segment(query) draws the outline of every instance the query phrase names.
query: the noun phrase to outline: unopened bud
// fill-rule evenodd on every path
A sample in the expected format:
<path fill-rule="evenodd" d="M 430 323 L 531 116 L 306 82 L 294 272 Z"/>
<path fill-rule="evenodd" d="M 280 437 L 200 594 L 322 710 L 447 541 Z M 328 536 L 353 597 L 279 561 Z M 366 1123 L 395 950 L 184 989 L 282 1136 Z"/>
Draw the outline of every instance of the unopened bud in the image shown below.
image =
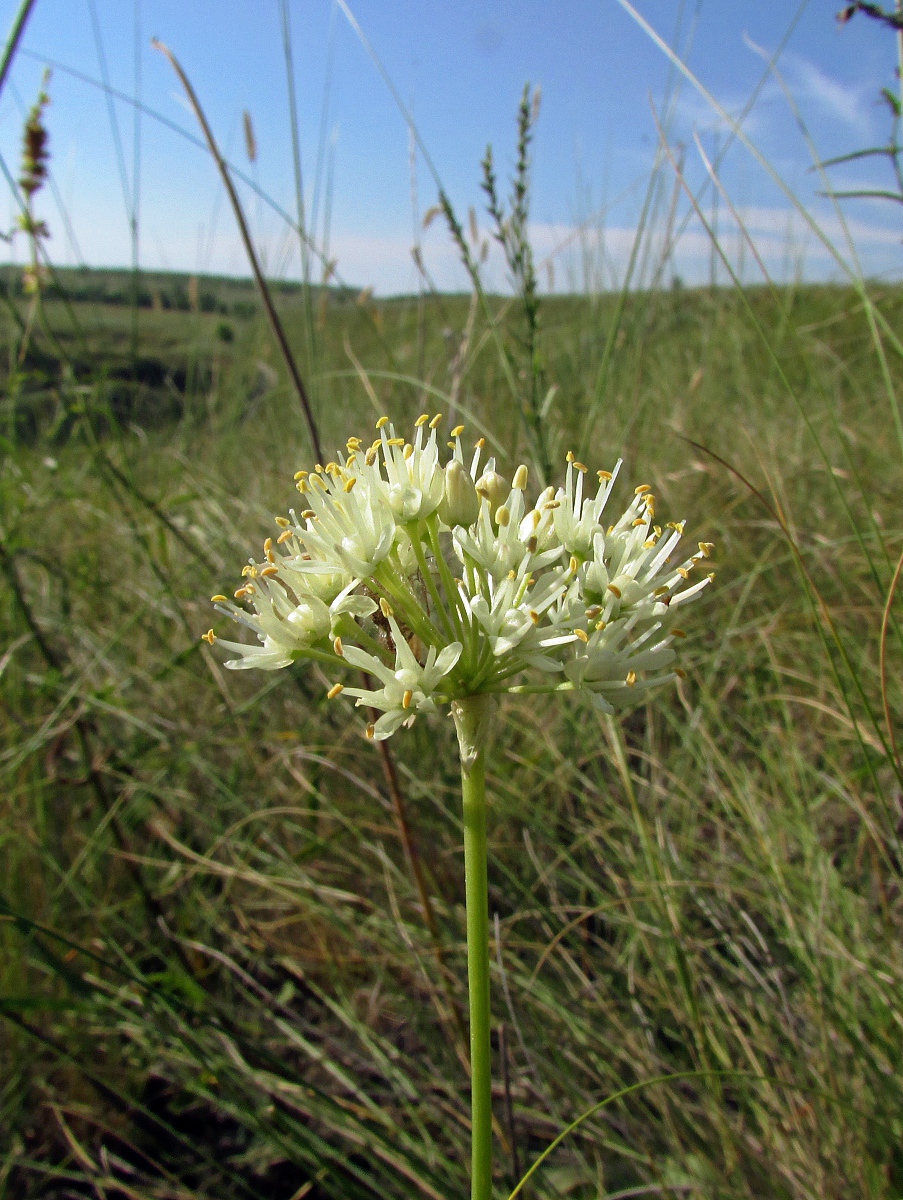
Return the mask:
<path fill-rule="evenodd" d="M 445 469 L 444 495 L 437 511 L 441 520 L 450 527 L 471 525 L 475 522 L 479 514 L 480 501 L 471 478 L 461 463 L 456 459 L 452 459 Z"/>
<path fill-rule="evenodd" d="M 497 508 L 507 499 L 510 489 L 505 479 L 498 473 L 493 470 L 489 470 L 482 475 L 475 485 L 477 494 L 488 501 L 490 512 L 490 516 L 494 519 Z"/>

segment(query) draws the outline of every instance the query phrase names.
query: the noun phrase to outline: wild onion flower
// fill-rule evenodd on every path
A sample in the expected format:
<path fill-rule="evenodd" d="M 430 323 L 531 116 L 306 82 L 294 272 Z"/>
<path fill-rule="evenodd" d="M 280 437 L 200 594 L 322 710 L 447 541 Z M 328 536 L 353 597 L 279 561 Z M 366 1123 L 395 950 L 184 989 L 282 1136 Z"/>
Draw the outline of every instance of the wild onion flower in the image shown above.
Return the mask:
<path fill-rule="evenodd" d="M 528 469 L 520 465 L 509 485 L 479 439 L 467 463 L 461 442 L 463 426 L 454 428 L 444 456 L 437 437 L 441 418 L 423 415 L 409 442 L 383 416 L 370 446 L 353 436 L 336 460 L 294 476 L 305 507 L 276 518 L 279 534 L 264 540 L 262 560 L 249 559 L 234 597 L 213 596 L 217 610 L 253 632 L 257 643 L 219 642 L 233 655 L 226 667 L 278 669 L 303 660 L 318 661 L 334 676 L 356 668 L 361 687 L 337 679 L 326 692 L 330 699 L 344 695 L 380 715 L 365 728 L 376 741 L 450 705 L 455 720 L 461 757 L 471 1038 L 472 1200 L 490 1200 L 492 1189 L 492 1129 L 486 836 L 485 751 L 494 697 L 501 693 L 575 691 L 609 715 L 677 676 L 675 643 L 686 636 L 677 623 L 679 611 L 709 584 L 712 574 L 693 577 L 713 547 L 704 541 L 682 558 L 683 522 L 658 525 L 651 488 L 640 484 L 624 512 L 608 525 L 603 517 L 622 463 L 598 473 L 591 487 L 587 467 L 568 454 L 564 485 L 546 488 L 528 505 Z M 212 629 L 204 639 L 218 642 Z"/>
<path fill-rule="evenodd" d="M 420 715 L 469 696 L 514 691 L 587 693 L 599 709 L 611 713 L 678 675 L 674 643 L 684 635 L 676 620 L 678 609 L 706 586 L 712 575 L 691 575 L 712 549 L 706 542 L 679 560 L 684 523 L 656 524 L 654 499 L 648 486 L 639 486 L 626 510 L 607 527 L 603 519 L 620 467 L 598 473 L 594 487 L 587 490 L 588 469 L 568 454 L 564 486 L 546 490 L 528 508 L 528 468 L 520 466 L 508 485 L 479 440 L 467 466 L 461 443 L 462 426 L 453 430 L 445 465 L 438 441 L 439 417 L 422 416 L 409 442 L 383 417 L 372 445 L 352 437 L 336 460 L 295 476 L 305 507 L 277 520 L 279 535 L 264 542 L 262 562 L 250 558 L 233 600 L 214 596 L 217 609 L 254 633 L 259 644 L 222 641 L 232 655 L 227 667 L 277 669 L 310 658 L 338 671 L 356 666 L 383 682 L 382 689 L 329 688 L 387 714 L 368 729 L 370 737 L 385 738 Z"/>

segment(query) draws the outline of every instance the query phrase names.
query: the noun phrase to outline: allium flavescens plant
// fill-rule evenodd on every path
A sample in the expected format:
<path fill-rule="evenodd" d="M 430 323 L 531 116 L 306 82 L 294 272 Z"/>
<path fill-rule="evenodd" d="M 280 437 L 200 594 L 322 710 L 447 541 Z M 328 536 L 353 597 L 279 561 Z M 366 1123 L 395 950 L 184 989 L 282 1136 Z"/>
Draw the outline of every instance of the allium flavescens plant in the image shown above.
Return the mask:
<path fill-rule="evenodd" d="M 684 523 L 656 524 L 655 501 L 648 485 L 637 486 L 626 510 L 608 525 L 604 513 L 621 464 L 593 475 L 569 453 L 563 487 L 548 487 L 531 503 L 527 500 L 528 469 L 520 465 L 509 485 L 479 439 L 468 460 L 461 445 L 462 425 L 452 430 L 446 455 L 436 434 L 442 418 L 423 415 L 410 443 L 383 417 L 371 445 L 353 436 L 336 460 L 295 475 L 301 507 L 275 519 L 281 531 L 263 543 L 263 560 L 249 559 L 233 599 L 215 595 L 216 609 L 253 632 L 257 645 L 217 639 L 212 629 L 204 636 L 234 654 L 227 667 L 274 669 L 313 659 L 335 674 L 356 667 L 372 688 L 335 681 L 327 696 L 346 696 L 382 715 L 365 729 L 368 738 L 385 739 L 420 716 L 451 708 L 457 731 L 462 771 L 472 1086 L 472 1197 L 488 1200 L 492 1192 L 491 1091 L 485 756 L 494 697 L 501 693 L 582 692 L 606 714 L 631 705 L 642 694 L 682 673 L 674 664 L 680 611 L 712 578 L 691 574 L 712 548 L 703 542 L 685 559 L 678 556 Z"/>

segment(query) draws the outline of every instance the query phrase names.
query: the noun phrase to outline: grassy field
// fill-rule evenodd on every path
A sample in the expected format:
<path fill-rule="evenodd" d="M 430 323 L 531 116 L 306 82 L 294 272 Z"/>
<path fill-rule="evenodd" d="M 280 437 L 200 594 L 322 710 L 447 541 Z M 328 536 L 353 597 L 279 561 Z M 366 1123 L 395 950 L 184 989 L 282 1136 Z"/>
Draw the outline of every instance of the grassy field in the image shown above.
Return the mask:
<path fill-rule="evenodd" d="M 690 539 L 715 542 L 716 583 L 688 616 L 687 680 L 617 722 L 561 698 L 506 698 L 488 778 L 499 1197 L 567 1124 L 611 1095 L 545 1162 L 522 1193 L 531 1200 L 652 1195 L 709 1200 L 898 1200 L 903 1194 L 903 779 L 893 726 L 902 705 L 900 596 L 888 598 L 903 545 L 900 288 L 802 287 L 669 291 L 543 301 L 536 354 L 527 362 L 525 314 L 515 301 L 432 296 L 382 301 L 326 291 L 277 297 L 327 448 L 368 433 L 383 410 L 402 427 L 425 411 L 493 440 L 507 476 L 527 452 L 523 414 L 539 394 L 538 435 L 560 480 L 569 448 L 595 468 L 625 458 L 624 487 L 650 483 L 664 519 L 687 519 Z M 463 885 L 457 766 L 451 722 L 420 722 L 379 757 L 352 706 L 327 701 L 318 668 L 231 674 L 199 636 L 217 619 L 206 598 L 235 585 L 241 565 L 292 501 L 292 472 L 313 462 L 301 411 L 251 293 L 202 279 L 187 307 L 110 303 L 128 275 L 73 303 L 51 293 L 26 345 L 21 326 L 30 306 L 7 279 L 0 485 L 0 731 L 0 1196 L 317 1199 L 464 1196 L 468 1161 Z"/>

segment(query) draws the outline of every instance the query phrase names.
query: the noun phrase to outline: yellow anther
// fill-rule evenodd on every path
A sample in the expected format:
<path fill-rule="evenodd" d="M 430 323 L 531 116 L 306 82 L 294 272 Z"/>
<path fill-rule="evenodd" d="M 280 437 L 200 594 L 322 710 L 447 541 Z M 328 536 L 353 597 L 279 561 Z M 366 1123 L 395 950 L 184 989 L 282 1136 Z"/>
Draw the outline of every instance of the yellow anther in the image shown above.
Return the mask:
<path fill-rule="evenodd" d="M 263 544 L 263 548 L 265 553 L 272 549 L 273 541 L 271 537 L 267 537 Z"/>
<path fill-rule="evenodd" d="M 278 516 L 274 518 L 275 522 L 280 528 L 285 529 L 290 526 L 290 521 L 284 517 Z"/>
<path fill-rule="evenodd" d="M 485 438 L 481 436 L 475 444 L 474 449 L 483 449 L 485 446 Z"/>
<path fill-rule="evenodd" d="M 293 477 L 295 481 L 296 481 L 308 478 L 309 472 L 305 470 L 300 470 L 295 473 Z"/>
<path fill-rule="evenodd" d="M 560 502 L 556 500 L 546 502 L 543 506 L 543 511 L 551 511 L 560 507 Z"/>
<path fill-rule="evenodd" d="M 378 419 L 376 423 L 376 427 L 378 430 L 383 428 L 389 421 L 389 416 L 383 416 Z"/>
<path fill-rule="evenodd" d="M 526 465 L 521 464 L 517 469 L 514 475 L 512 483 L 512 488 L 522 491 L 527 488 L 529 474 Z"/>
<path fill-rule="evenodd" d="M 572 451 L 568 451 L 566 455 L 566 462 L 569 464 L 573 464 L 575 461 L 575 456 Z"/>
<path fill-rule="evenodd" d="M 587 643 L 589 639 L 587 633 L 583 630 L 578 628 L 574 630 L 575 635 L 577 639 L 584 643 Z"/>
<path fill-rule="evenodd" d="M 615 585 L 610 582 L 607 586 L 607 590 L 611 592 L 616 598 L 620 599 L 622 594 L 620 589 Z"/>
<path fill-rule="evenodd" d="M 241 570 L 241 576 L 245 578 L 251 573 L 252 569 L 251 565 L 244 565 Z"/>
<path fill-rule="evenodd" d="M 267 562 L 272 565 L 276 562 L 276 558 L 274 553 L 272 549 L 268 549 L 266 553 Z"/>
<path fill-rule="evenodd" d="M 225 595 L 217 594 L 211 597 L 211 603 L 226 603 L 228 599 Z"/>
<path fill-rule="evenodd" d="M 507 579 L 512 580 L 516 579 L 516 573 L 512 568 L 507 574 Z"/>
<path fill-rule="evenodd" d="M 368 740 L 373 740 L 375 733 L 375 726 L 372 724 L 368 724 L 366 728 L 365 734 Z"/>
<path fill-rule="evenodd" d="M 529 615 L 534 624 L 538 624 L 541 618 L 540 614 L 534 610 L 529 610 Z"/>
<path fill-rule="evenodd" d="M 402 700 L 402 707 L 406 709 L 410 708 L 413 698 L 413 692 L 409 689 L 404 692 Z"/>
<path fill-rule="evenodd" d="M 317 474 L 321 474 L 325 471 L 321 464 L 317 463 L 315 466 L 315 471 Z"/>
<path fill-rule="evenodd" d="M 595 629 L 598 631 L 602 631 L 606 628 L 607 622 L 603 619 L 601 619 L 595 623 Z"/>
<path fill-rule="evenodd" d="M 661 586 L 656 588 L 653 593 L 654 597 L 659 597 L 667 594 L 671 589 L 667 586 Z"/>
<path fill-rule="evenodd" d="M 237 599 L 242 599 L 253 592 L 253 588 L 249 585 L 238 589 L 234 593 L 234 597 Z"/>
<path fill-rule="evenodd" d="M 205 640 L 212 646 L 215 640 L 216 640 L 216 636 L 213 629 L 211 628 L 204 634 L 202 636 L 201 640 Z"/>
<path fill-rule="evenodd" d="M 355 463 L 357 458 L 357 454 L 353 452 L 348 457 L 345 464 L 345 468 L 351 468 Z"/>
<path fill-rule="evenodd" d="M 404 446 L 405 442 L 405 439 L 401 437 L 394 437 L 387 439 L 386 445 L 393 447 Z"/>
<path fill-rule="evenodd" d="M 298 491 L 302 494 L 306 494 L 309 490 L 307 482 L 304 480 L 300 480 L 296 485 Z"/>
<path fill-rule="evenodd" d="M 684 638 L 688 635 L 681 629 L 675 627 L 671 630 L 671 634 L 676 637 L 680 638 Z"/>
<path fill-rule="evenodd" d="M 381 598 L 379 602 L 379 607 L 381 612 L 384 617 L 388 618 L 393 615 L 393 611 L 389 603 L 385 598 Z"/>
<path fill-rule="evenodd" d="M 572 465 L 573 465 L 574 469 L 580 472 L 585 473 L 588 471 L 588 467 L 582 463 L 575 460 Z"/>
<path fill-rule="evenodd" d="M 454 427 L 451 431 L 451 438 L 458 438 L 463 432 L 466 427 L 462 424 L 461 424 Z"/>
<path fill-rule="evenodd" d="M 349 451 L 355 451 L 359 449 L 361 445 L 361 439 L 354 437 L 349 437 L 346 442 L 346 446 Z"/>
<path fill-rule="evenodd" d="M 365 464 L 368 466 L 372 466 L 377 456 L 377 451 L 371 447 L 367 452 L 365 456 Z"/>
<path fill-rule="evenodd" d="M 586 611 L 586 616 L 588 620 L 593 620 L 598 617 L 601 611 L 601 606 L 597 605 L 591 605 Z"/>
<path fill-rule="evenodd" d="M 643 549 L 650 549 L 655 547 L 656 543 L 656 539 L 653 535 L 645 541 L 643 545 Z"/>
<path fill-rule="evenodd" d="M 422 414 L 414 421 L 415 428 L 419 428 L 429 420 L 428 414 Z"/>
<path fill-rule="evenodd" d="M 443 414 L 438 413 L 431 419 L 429 423 L 429 427 L 431 430 L 435 430 L 441 422 Z"/>
<path fill-rule="evenodd" d="M 661 526 L 655 525 L 657 526 L 653 526 L 653 531 L 656 537 L 656 538 L 660 538 L 663 532 Z"/>
<path fill-rule="evenodd" d="M 351 492 L 357 482 L 357 476 L 350 476 L 343 486 L 343 490 L 346 494 Z"/>
<path fill-rule="evenodd" d="M 337 636 L 333 642 L 333 647 L 335 654 L 339 657 L 344 657 L 344 651 L 341 638 Z"/>
<path fill-rule="evenodd" d="M 715 572 L 709 572 L 707 575 L 707 579 L 710 581 L 714 581 L 716 574 Z"/>
<path fill-rule="evenodd" d="M 286 529 L 277 537 L 277 544 L 282 544 L 294 536 L 294 531 L 290 529 Z"/>
<path fill-rule="evenodd" d="M 248 569 L 248 577 L 253 579 L 258 576 L 258 571 L 256 565 L 250 565 Z"/>
<path fill-rule="evenodd" d="M 274 565 L 269 565 L 263 569 L 260 573 L 262 577 L 270 578 L 278 574 L 278 567 Z"/>
<path fill-rule="evenodd" d="M 632 522 L 632 527 L 638 527 L 646 525 L 647 521 L 646 518 L 638 518 Z"/>
<path fill-rule="evenodd" d="M 344 685 L 340 683 L 336 683 L 327 691 L 327 698 L 331 700 L 339 695 L 344 689 Z"/>
<path fill-rule="evenodd" d="M 414 447 L 409 443 L 404 445 L 403 452 L 403 456 L 406 461 L 413 455 L 414 451 Z"/>
<path fill-rule="evenodd" d="M 579 567 L 579 563 L 576 557 L 572 555 L 569 560 L 569 568 L 572 573 L 576 573 Z"/>
<path fill-rule="evenodd" d="M 596 472 L 598 478 L 600 482 L 607 481 L 612 479 L 612 473 L 608 471 L 604 470 L 600 470 Z"/>
<path fill-rule="evenodd" d="M 302 519 L 313 519 L 316 515 L 315 510 L 311 509 L 306 509 L 301 512 Z"/>
<path fill-rule="evenodd" d="M 685 579 L 689 579 L 689 570 L 685 567 L 677 567 L 677 573 Z"/>
<path fill-rule="evenodd" d="M 495 519 L 500 528 L 507 527 L 510 522 L 511 516 L 510 511 L 506 505 L 500 505 L 496 510 Z"/>
<path fill-rule="evenodd" d="M 702 553 L 703 557 L 709 558 L 714 548 L 714 543 L 706 542 L 698 542 L 699 548 Z"/>
<path fill-rule="evenodd" d="M 454 450 L 456 446 L 456 444 L 454 441 L 450 441 L 446 443 L 447 447 Z"/>
<path fill-rule="evenodd" d="M 643 484 L 636 487 L 635 490 L 635 495 L 639 496 L 651 491 L 650 485 Z"/>
<path fill-rule="evenodd" d="M 678 667 L 674 669 L 674 674 L 680 679 L 686 679 L 687 675 L 685 671 L 681 668 Z"/>
<path fill-rule="evenodd" d="M 635 685 L 637 678 L 636 672 L 630 670 L 626 677 L 626 684 L 631 687 Z"/>

